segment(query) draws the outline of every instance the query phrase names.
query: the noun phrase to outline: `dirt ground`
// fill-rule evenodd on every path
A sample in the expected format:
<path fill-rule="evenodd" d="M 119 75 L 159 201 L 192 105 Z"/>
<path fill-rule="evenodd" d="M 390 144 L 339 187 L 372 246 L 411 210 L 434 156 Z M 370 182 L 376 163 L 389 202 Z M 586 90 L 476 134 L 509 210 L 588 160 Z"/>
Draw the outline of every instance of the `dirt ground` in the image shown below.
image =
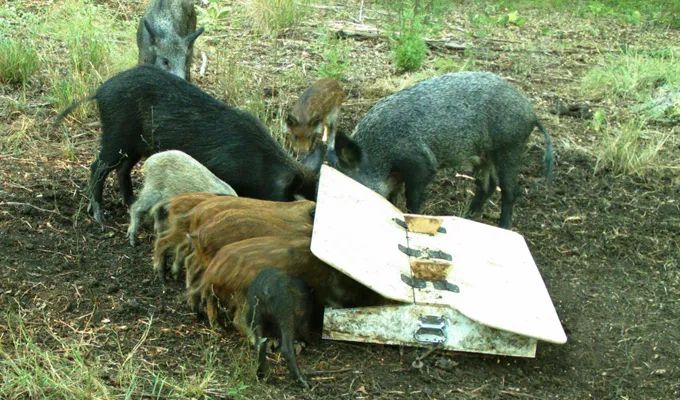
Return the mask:
<path fill-rule="evenodd" d="M 536 133 L 532 139 L 520 180 L 525 192 L 516 205 L 513 229 L 525 236 L 568 336 L 567 345 L 539 344 L 535 360 L 437 351 L 425 359 L 423 368 L 413 369 L 410 362 L 423 350 L 390 346 L 323 341 L 318 347 L 307 347 L 298 358 L 303 370 L 311 374 L 312 388 L 304 392 L 288 379 L 284 361 L 275 358 L 274 374 L 268 383 L 254 383 L 233 396 L 251 398 L 403 398 L 448 399 L 452 398 L 619 399 L 680 399 L 680 195 L 676 177 L 663 173 L 644 178 L 617 176 L 605 170 L 594 173 L 595 158 L 568 143 L 591 143 L 594 135 L 586 120 L 550 115 L 548 109 L 554 96 L 575 96 L 566 89 L 595 57 L 592 50 L 574 44 L 569 50 L 541 42 L 528 28 L 509 39 L 458 37 L 477 50 L 475 69 L 491 70 L 511 79 L 529 95 L 556 142 L 556 177 L 548 187 L 542 175 L 543 140 Z M 131 248 L 126 240 L 127 214 L 110 179 L 105 198 L 107 221 L 103 228 L 87 217 L 85 189 L 98 138 L 97 118 L 68 129 L 85 132 L 77 139 L 75 157 L 65 158 L 48 123 L 56 111 L 44 107 L 44 120 L 35 126 L 49 138 L 45 145 L 19 154 L 0 154 L 0 309 L 20 315 L 37 342 L 47 348 L 58 348 L 57 338 L 84 337 L 90 347 L 86 358 L 104 366 L 99 376 L 115 388 L 116 357 L 131 350 L 145 337 L 139 351 L 141 360 L 166 374 L 179 376 L 197 374 L 208 361 L 225 376 L 236 373 L 235 353 L 247 364 L 251 355 L 243 339 L 232 333 L 214 330 L 195 318 L 185 304 L 180 284 L 156 279 L 151 270 L 152 234 L 145 228 L 139 246 Z M 397 77 L 389 61 L 384 40 L 353 41 L 356 69 L 345 82 L 351 94 L 340 124 L 349 130 L 383 93 L 368 84 L 382 68 Z M 214 38 L 205 41 L 213 47 L 225 42 L 251 51 L 256 75 L 276 68 L 311 37 L 304 27 L 281 39 L 270 53 L 262 49 L 270 44 L 247 47 L 232 29 L 228 38 Z M 460 215 L 471 196 L 472 184 L 445 170 L 431 187 L 426 214 Z M 594 37 L 590 47 L 606 47 L 623 38 L 634 46 L 644 27 L 624 28 L 613 25 Z M 494 224 L 499 213 L 497 195 L 487 207 L 482 221 Z M 281 85 L 279 98 L 296 97 L 301 87 Z M 542 51 L 520 51 L 524 46 L 506 42 L 528 39 Z M 217 390 L 202 393 L 205 398 L 230 398 L 230 392 Z M 196 78 L 197 85 L 211 89 L 215 83 L 211 75 Z M 680 39 L 677 33 L 659 32 L 657 40 Z M 0 342 L 12 327 L 0 320 Z M 463 55 L 454 51 L 436 54 L 458 60 Z M 564 29 L 565 35 L 576 37 L 584 34 L 576 29 Z M 216 349 L 214 359 L 206 360 L 207 349 Z M 142 390 L 131 397 L 145 397 Z"/>

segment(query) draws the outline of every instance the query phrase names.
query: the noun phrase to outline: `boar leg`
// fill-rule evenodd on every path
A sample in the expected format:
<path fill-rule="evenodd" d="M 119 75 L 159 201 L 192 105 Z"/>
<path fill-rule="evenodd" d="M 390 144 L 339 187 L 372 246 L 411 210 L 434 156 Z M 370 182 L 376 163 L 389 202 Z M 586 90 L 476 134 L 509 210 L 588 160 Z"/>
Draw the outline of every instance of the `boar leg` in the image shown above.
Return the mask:
<path fill-rule="evenodd" d="M 501 214 L 499 224 L 500 227 L 508 229 L 510 228 L 512 220 L 513 206 L 519 191 L 517 180 L 519 162 L 517 156 L 522 153 L 515 152 L 514 157 L 510 151 L 497 165 L 499 184 L 501 191 Z"/>
<path fill-rule="evenodd" d="M 89 184 L 89 189 L 90 193 L 89 198 L 88 212 L 92 213 L 96 221 L 101 224 L 103 221 L 103 212 L 101 208 L 103 197 L 103 190 L 105 181 L 107 176 L 115 167 L 111 164 L 103 161 L 101 155 L 91 164 L 91 172 Z"/>
<path fill-rule="evenodd" d="M 292 332 L 293 331 L 289 332 L 285 329 L 281 329 L 281 348 L 280 350 L 286 361 L 292 378 L 296 379 L 303 387 L 308 388 L 310 387 L 304 376 L 299 369 L 297 364 L 293 342 Z"/>

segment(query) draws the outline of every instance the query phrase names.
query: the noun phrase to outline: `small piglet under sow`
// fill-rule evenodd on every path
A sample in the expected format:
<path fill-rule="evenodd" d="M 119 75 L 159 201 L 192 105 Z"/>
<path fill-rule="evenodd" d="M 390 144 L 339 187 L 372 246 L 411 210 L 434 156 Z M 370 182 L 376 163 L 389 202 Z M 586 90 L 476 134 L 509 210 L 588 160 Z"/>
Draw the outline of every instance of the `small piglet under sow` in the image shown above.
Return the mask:
<path fill-rule="evenodd" d="M 161 151 L 173 149 L 186 153 L 232 187 L 241 196 L 278 201 L 292 201 L 296 195 L 314 199 L 316 187 L 316 173 L 296 161 L 279 145 L 260 121 L 250 113 L 226 105 L 184 80 L 151 65 L 141 65 L 122 72 L 103 83 L 94 94 L 67 107 L 56 119 L 57 124 L 82 102 L 96 99 L 102 126 L 101 148 L 96 160 L 92 163 L 89 187 L 90 209 L 98 223 L 103 220 L 102 195 L 105 179 L 116 168 L 122 195 L 126 205 L 132 205 L 134 198 L 130 173 L 135 164 L 142 158 Z"/>
<path fill-rule="evenodd" d="M 139 64 L 153 64 L 181 78 L 190 80 L 190 70 L 193 54 L 193 45 L 198 36 L 204 32 L 203 28 L 196 30 L 197 19 L 193 0 L 151 0 L 145 11 L 143 16 L 139 23 L 137 31 L 137 44 L 139 52 Z"/>
<path fill-rule="evenodd" d="M 393 201 L 402 181 L 405 185 L 406 203 L 409 212 L 417 213 L 421 210 L 426 186 L 431 182 L 439 168 L 472 169 L 476 176 L 476 191 L 466 216 L 473 216 L 480 213 L 484 204 L 494 192 L 497 182 L 502 191 L 500 226 L 506 228 L 511 226 L 513 204 L 519 191 L 517 179 L 529 135 L 536 127 L 542 131 L 546 142 L 545 159 L 546 174 L 551 177 L 553 152 L 550 137 L 538 120 L 531 104 L 525 96 L 505 80 L 495 74 L 483 72 L 460 72 L 429 79 L 380 100 L 357 125 L 352 139 L 338 136 L 336 149 L 341 160 L 351 158 L 361 160 L 341 169 L 351 177 Z M 347 144 L 359 145 L 361 155 L 356 154 Z"/>
<path fill-rule="evenodd" d="M 130 208 L 130 222 L 127 233 L 130 243 L 133 247 L 141 217 L 158 203 L 166 201 L 177 195 L 192 192 L 203 192 L 223 195 L 236 196 L 236 192 L 226 183 L 210 172 L 207 168 L 187 154 L 177 150 L 169 150 L 152 155 L 143 163 L 144 184 L 139 196 Z M 158 220 L 154 225 L 158 226 Z"/>

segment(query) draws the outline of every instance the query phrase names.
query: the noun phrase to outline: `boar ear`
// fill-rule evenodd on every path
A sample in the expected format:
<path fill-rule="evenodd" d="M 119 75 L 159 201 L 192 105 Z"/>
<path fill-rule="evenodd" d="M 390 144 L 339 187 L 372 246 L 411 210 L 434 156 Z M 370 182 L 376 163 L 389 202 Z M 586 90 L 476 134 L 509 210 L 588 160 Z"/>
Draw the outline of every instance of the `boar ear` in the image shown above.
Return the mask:
<path fill-rule="evenodd" d="M 300 125 L 296 117 L 293 115 L 289 113 L 288 113 L 286 117 L 286 125 L 290 128 Z"/>
<path fill-rule="evenodd" d="M 146 18 L 144 18 L 143 21 L 144 26 L 148 33 L 150 38 L 150 42 L 152 45 L 156 43 L 156 40 L 158 36 L 156 31 L 153 28 Z"/>
<path fill-rule="evenodd" d="M 200 28 L 193 32 L 187 35 L 184 39 L 187 46 L 190 46 L 197 38 L 199 36 L 204 32 L 204 28 L 200 26 Z"/>
<path fill-rule="evenodd" d="M 336 132 L 335 145 L 335 151 L 338 158 L 340 169 L 353 169 L 359 166 L 362 158 L 362 151 L 360 147 L 357 143 L 342 132 Z"/>

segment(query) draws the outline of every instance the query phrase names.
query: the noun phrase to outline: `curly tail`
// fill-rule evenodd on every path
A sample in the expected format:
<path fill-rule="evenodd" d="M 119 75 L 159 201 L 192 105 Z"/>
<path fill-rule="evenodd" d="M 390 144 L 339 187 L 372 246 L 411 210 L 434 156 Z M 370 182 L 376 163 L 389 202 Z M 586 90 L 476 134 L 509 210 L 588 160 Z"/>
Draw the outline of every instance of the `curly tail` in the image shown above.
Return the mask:
<path fill-rule="evenodd" d="M 74 109 L 78 107 L 83 103 L 91 101 L 96 98 L 96 94 L 94 93 L 82 99 L 73 101 L 68 107 L 61 112 L 59 114 L 56 118 L 53 126 L 59 125 L 67 115 L 71 113 Z"/>
<path fill-rule="evenodd" d="M 537 120 L 536 125 L 543 134 L 545 142 L 545 153 L 544 157 L 545 171 L 546 176 L 549 182 L 551 182 L 553 178 L 553 174 L 554 154 L 552 141 L 550 136 L 547 131 L 539 121 Z"/>

